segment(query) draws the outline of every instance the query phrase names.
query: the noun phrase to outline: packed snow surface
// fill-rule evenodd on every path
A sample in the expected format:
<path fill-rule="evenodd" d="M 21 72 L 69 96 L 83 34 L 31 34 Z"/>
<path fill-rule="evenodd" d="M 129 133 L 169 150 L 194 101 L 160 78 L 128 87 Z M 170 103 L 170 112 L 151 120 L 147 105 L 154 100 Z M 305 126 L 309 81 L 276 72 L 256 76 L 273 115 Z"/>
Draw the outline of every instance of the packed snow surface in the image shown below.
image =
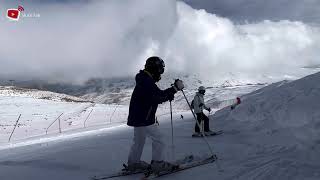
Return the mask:
<path fill-rule="evenodd" d="M 180 179 L 186 180 L 200 179 L 204 180 L 219 179 L 229 180 L 236 179 L 246 180 L 261 179 L 289 179 L 300 180 L 304 179 L 313 180 L 320 179 L 320 140 L 319 136 L 320 120 L 319 106 L 320 94 L 320 72 L 295 81 L 289 82 L 285 81 L 279 82 L 242 96 L 242 103 L 231 111 L 229 107 L 223 108 L 210 117 L 210 126 L 212 130 L 224 130 L 223 134 L 207 138 L 210 145 L 219 158 L 218 162 L 166 176 L 160 179 Z M 23 142 L 2 143 L 0 156 L 0 179 L 9 180 L 31 179 L 36 180 L 44 179 L 51 180 L 61 179 L 72 180 L 87 180 L 92 176 L 117 172 L 126 161 L 132 139 L 133 129 L 124 125 L 106 123 L 97 125 L 90 125 L 85 128 L 66 131 L 61 134 L 52 133 L 43 140 L 36 142 L 40 138 L 33 138 L 23 141 L 26 145 L 14 146 L 14 144 Z M 194 120 L 190 111 L 174 111 L 173 121 L 174 131 L 174 146 L 171 145 L 171 130 L 170 115 L 166 114 L 159 117 L 160 125 L 159 127 L 165 136 L 167 144 L 166 156 L 168 160 L 176 159 L 191 153 L 198 156 L 210 155 L 210 151 L 202 138 L 191 138 L 194 126 Z M 151 142 L 147 140 L 142 159 L 146 161 L 151 161 Z M 129 177 L 113 178 L 116 179 L 140 179 L 143 175 L 135 175 Z M 92 105 L 88 102 L 87 115 L 94 106 L 99 109 L 99 105 Z M 91 118 L 91 122 L 103 115 L 97 114 Z"/>

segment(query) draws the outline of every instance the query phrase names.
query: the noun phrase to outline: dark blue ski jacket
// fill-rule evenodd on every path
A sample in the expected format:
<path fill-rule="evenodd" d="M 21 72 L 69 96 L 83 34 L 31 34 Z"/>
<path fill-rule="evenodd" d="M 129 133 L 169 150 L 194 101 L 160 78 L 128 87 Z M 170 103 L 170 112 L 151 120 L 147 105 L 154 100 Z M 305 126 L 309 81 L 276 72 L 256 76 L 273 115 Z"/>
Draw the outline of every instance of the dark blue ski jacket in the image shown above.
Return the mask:
<path fill-rule="evenodd" d="M 141 70 L 135 77 L 136 85 L 132 94 L 129 109 L 129 113 L 128 118 L 127 125 L 135 127 L 147 126 L 151 125 L 155 123 L 155 114 L 157 110 L 159 104 L 169 100 L 176 92 L 174 88 L 169 88 L 165 90 L 160 90 L 151 76 L 146 71 Z"/>

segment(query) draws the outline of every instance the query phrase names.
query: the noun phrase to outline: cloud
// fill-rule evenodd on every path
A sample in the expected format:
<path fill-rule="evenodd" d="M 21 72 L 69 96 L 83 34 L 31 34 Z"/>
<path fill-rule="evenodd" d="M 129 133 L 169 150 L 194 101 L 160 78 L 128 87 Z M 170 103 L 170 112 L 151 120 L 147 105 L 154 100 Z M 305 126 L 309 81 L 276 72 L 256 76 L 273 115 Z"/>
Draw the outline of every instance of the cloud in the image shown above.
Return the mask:
<path fill-rule="evenodd" d="M 210 13 L 218 14 L 220 16 L 232 19 L 233 21 L 238 22 L 238 21 L 242 22 L 246 21 L 253 22 L 261 21 L 266 19 L 276 21 L 280 20 L 301 21 L 309 23 L 315 23 L 320 24 L 320 1 L 316 0 L 269 0 L 265 1 L 249 0 L 203 0 L 182 0 L 194 8 L 199 9 L 204 9 Z"/>
<path fill-rule="evenodd" d="M 318 59 L 320 46 L 319 27 L 299 22 L 285 20 L 279 21 L 261 21 L 254 23 L 243 24 L 235 23 L 229 19 L 220 17 L 202 10 L 196 10 L 183 3 L 170 0 L 134 0 L 126 1 L 110 0 L 108 1 L 90 1 L 83 3 L 24 3 L 25 11 L 41 13 L 41 18 L 23 18 L 18 22 L 9 22 L 5 19 L 1 19 L 0 38 L 0 76 L 11 78 L 26 78 L 59 81 L 81 82 L 93 77 L 103 77 L 132 76 L 143 67 L 145 59 L 151 55 L 159 55 L 166 60 L 166 69 L 171 72 L 194 73 L 213 79 L 218 79 L 229 73 L 238 74 L 241 79 L 254 79 L 259 74 L 266 76 L 293 76 L 300 67 L 320 63 Z M 15 4 L 11 3 L 1 7 L 9 8 Z"/>
<path fill-rule="evenodd" d="M 81 81 L 93 77 L 104 77 L 130 75 L 137 71 L 137 67 L 142 67 L 147 49 L 155 41 L 161 43 L 169 37 L 173 30 L 176 23 L 176 2 L 169 0 L 158 1 L 156 0 L 138 0 L 126 1 L 110 0 L 108 1 L 96 1 L 88 3 L 47 3 L 43 4 L 39 3 L 23 4 L 25 8 L 25 12 L 36 12 L 40 14 L 41 18 L 23 18 L 18 22 L 9 22 L 5 19 L 1 21 L 4 25 L 0 28 L 0 59 L 1 63 L 0 70 L 1 75 L 14 76 L 18 78 L 23 77 L 49 79 L 61 81 Z"/>
<path fill-rule="evenodd" d="M 208 77 L 214 79 L 222 78 L 230 73 L 240 76 L 239 78 L 256 80 L 261 79 L 266 76 L 272 78 L 272 76 L 281 78 L 286 77 L 298 77 L 305 74 L 301 67 L 313 64 L 320 64 L 319 56 L 320 38 L 320 31 L 319 27 L 310 26 L 301 22 L 295 22 L 284 20 L 275 22 L 267 20 L 256 23 L 238 25 L 226 18 L 222 18 L 213 14 L 208 13 L 203 10 L 196 10 L 182 3 L 178 5 L 178 11 L 179 21 L 174 34 L 171 37 L 170 41 L 165 48 L 167 53 L 166 56 L 174 62 L 174 67 L 181 67 L 180 71 L 194 72 L 198 72 L 204 77 Z"/>

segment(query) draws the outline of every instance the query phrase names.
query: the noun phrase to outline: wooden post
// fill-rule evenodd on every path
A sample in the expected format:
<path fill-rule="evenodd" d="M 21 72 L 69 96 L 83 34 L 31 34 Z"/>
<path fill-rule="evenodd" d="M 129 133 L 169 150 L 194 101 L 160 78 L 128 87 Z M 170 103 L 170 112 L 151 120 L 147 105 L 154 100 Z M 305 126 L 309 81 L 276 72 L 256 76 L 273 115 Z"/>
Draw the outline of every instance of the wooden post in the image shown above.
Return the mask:
<path fill-rule="evenodd" d="M 59 133 L 61 133 L 61 122 L 60 117 L 58 118 L 59 122 Z"/>
<path fill-rule="evenodd" d="M 90 116 L 93 110 L 92 108 L 86 119 L 84 122 L 84 129 L 86 126 L 86 122 Z"/>
<path fill-rule="evenodd" d="M 21 114 L 20 114 L 17 120 L 13 130 L 9 138 L 9 141 L 7 142 L 10 142 L 12 136 L 15 130 L 19 120 L 21 116 Z"/>

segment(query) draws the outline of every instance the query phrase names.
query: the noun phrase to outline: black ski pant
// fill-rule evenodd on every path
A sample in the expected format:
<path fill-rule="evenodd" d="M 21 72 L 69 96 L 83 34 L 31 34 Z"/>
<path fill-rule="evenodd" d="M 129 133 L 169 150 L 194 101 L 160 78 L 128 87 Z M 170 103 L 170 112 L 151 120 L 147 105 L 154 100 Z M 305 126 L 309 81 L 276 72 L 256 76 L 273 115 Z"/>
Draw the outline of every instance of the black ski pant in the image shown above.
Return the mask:
<path fill-rule="evenodd" d="M 196 113 L 197 117 L 197 120 L 201 126 L 201 121 L 205 122 L 204 123 L 204 131 L 206 132 L 210 131 L 209 124 L 209 119 L 203 112 L 201 113 Z M 200 127 L 199 129 L 197 122 L 195 125 L 195 132 L 199 133 L 200 131 Z"/>

